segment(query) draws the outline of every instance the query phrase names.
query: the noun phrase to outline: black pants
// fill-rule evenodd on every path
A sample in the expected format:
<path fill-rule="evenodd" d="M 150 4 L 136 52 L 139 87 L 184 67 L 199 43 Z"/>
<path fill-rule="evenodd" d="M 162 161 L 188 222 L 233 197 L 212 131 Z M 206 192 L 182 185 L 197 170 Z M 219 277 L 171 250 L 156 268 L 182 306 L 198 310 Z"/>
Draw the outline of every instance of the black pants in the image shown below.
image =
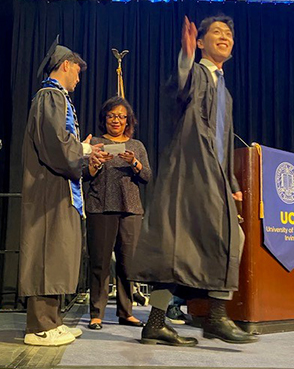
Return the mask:
<path fill-rule="evenodd" d="M 46 296 L 32 296 L 28 298 L 27 305 L 27 324 L 26 333 L 37 333 L 50 330 L 56 328 L 62 324 L 61 311 L 60 307 L 61 301 L 59 295 L 50 295 Z"/>
<path fill-rule="evenodd" d="M 117 317 L 127 318 L 132 315 L 133 289 L 133 283 L 127 280 L 127 271 L 130 270 L 131 265 L 135 248 L 137 244 L 141 228 L 142 216 L 122 213 L 99 214 L 87 213 L 87 235 L 90 260 L 90 314 L 91 318 L 103 318 L 108 298 L 109 285 L 110 267 L 112 252 L 114 250 L 116 258 L 117 303 Z"/>

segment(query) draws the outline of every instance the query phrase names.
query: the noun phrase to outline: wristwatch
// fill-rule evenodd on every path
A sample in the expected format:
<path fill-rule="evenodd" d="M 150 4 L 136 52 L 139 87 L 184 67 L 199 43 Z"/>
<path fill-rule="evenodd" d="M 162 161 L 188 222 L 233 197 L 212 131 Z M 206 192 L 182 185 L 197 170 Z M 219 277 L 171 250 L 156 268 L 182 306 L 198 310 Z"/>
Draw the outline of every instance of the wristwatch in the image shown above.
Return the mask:
<path fill-rule="evenodd" d="M 138 164 L 138 162 L 139 161 L 135 160 L 132 165 L 132 166 L 136 168 Z"/>

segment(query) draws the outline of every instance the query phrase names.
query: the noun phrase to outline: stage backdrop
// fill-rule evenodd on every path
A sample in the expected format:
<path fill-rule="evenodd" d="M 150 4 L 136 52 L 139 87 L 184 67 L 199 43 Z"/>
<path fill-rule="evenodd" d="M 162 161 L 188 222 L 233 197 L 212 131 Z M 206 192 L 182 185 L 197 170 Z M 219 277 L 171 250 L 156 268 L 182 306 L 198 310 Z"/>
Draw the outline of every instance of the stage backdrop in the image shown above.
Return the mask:
<path fill-rule="evenodd" d="M 218 3 L 200 2 L 193 0 L 153 3 L 141 0 L 124 3 L 106 1 L 48 0 L 14 0 L 13 17 L 2 17 L 1 29 L 5 26 L 6 38 L 2 40 L 5 50 L 1 49 L 1 59 L 11 60 L 11 85 L 5 84 L 6 104 L 1 104 L 9 117 L 9 99 L 12 99 L 12 118 L 4 123 L 10 127 L 5 130 L 5 160 L 10 165 L 1 166 L 1 178 L 5 178 L 7 182 L 0 181 L 2 191 L 19 192 L 21 188 L 21 147 L 30 101 L 42 81 L 36 79 L 36 71 L 43 57 L 58 32 L 63 44 L 80 53 L 88 64 L 88 70 L 81 75 L 81 82 L 75 93 L 74 100 L 78 113 L 83 138 L 89 133 L 97 134 L 98 113 L 102 103 L 116 93 L 116 71 L 117 63 L 111 52 L 111 48 L 127 49 L 131 52 L 123 59 L 123 67 L 126 97 L 132 105 L 139 121 L 136 137 L 142 140 L 146 146 L 155 176 L 161 149 L 171 135 L 171 123 L 164 108 L 161 88 L 175 66 L 180 47 L 181 29 L 185 14 L 198 25 L 203 17 L 220 13 L 232 16 L 235 22 L 235 45 L 232 58 L 225 66 L 226 83 L 234 98 L 234 113 L 235 131 L 248 142 L 256 141 L 266 145 L 290 151 L 294 150 L 294 5 L 235 2 Z M 19 240 L 19 199 L 10 200 L 7 212 L 2 213 L 2 223 L 8 217 L 8 231 L 2 238 L 1 249 L 17 249 Z M 2 77 L 7 80 L 10 70 L 6 64 L 5 73 L 0 67 Z M 148 202 L 152 184 L 144 195 L 144 203 Z M 13 24 L 12 52 L 11 54 L 10 29 Z"/>

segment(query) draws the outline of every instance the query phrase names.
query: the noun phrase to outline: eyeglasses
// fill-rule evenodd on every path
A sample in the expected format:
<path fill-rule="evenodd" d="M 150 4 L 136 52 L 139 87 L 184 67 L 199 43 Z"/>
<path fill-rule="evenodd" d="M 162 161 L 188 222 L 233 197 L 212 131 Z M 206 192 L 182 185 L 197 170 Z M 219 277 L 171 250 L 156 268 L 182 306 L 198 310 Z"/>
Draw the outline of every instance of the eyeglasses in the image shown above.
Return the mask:
<path fill-rule="evenodd" d="M 106 118 L 109 120 L 115 120 L 113 119 L 117 118 L 121 121 L 125 120 L 127 117 L 127 115 L 121 114 L 116 114 L 110 113 L 106 115 Z"/>

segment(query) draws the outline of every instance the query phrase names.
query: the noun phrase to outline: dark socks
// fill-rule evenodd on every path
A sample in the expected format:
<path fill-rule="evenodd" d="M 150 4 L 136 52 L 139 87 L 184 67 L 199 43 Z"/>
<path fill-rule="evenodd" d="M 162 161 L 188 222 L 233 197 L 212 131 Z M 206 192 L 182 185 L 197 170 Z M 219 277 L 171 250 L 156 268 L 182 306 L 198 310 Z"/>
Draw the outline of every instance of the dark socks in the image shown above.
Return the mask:
<path fill-rule="evenodd" d="M 164 327 L 165 325 L 165 316 L 166 312 L 163 310 L 156 308 L 152 306 L 152 307 L 147 323 L 147 325 L 152 327 L 153 328 L 160 329 Z"/>
<path fill-rule="evenodd" d="M 226 308 L 226 300 L 211 298 L 210 297 L 210 302 L 209 319 L 214 320 L 218 320 L 224 317 L 227 317 Z"/>

